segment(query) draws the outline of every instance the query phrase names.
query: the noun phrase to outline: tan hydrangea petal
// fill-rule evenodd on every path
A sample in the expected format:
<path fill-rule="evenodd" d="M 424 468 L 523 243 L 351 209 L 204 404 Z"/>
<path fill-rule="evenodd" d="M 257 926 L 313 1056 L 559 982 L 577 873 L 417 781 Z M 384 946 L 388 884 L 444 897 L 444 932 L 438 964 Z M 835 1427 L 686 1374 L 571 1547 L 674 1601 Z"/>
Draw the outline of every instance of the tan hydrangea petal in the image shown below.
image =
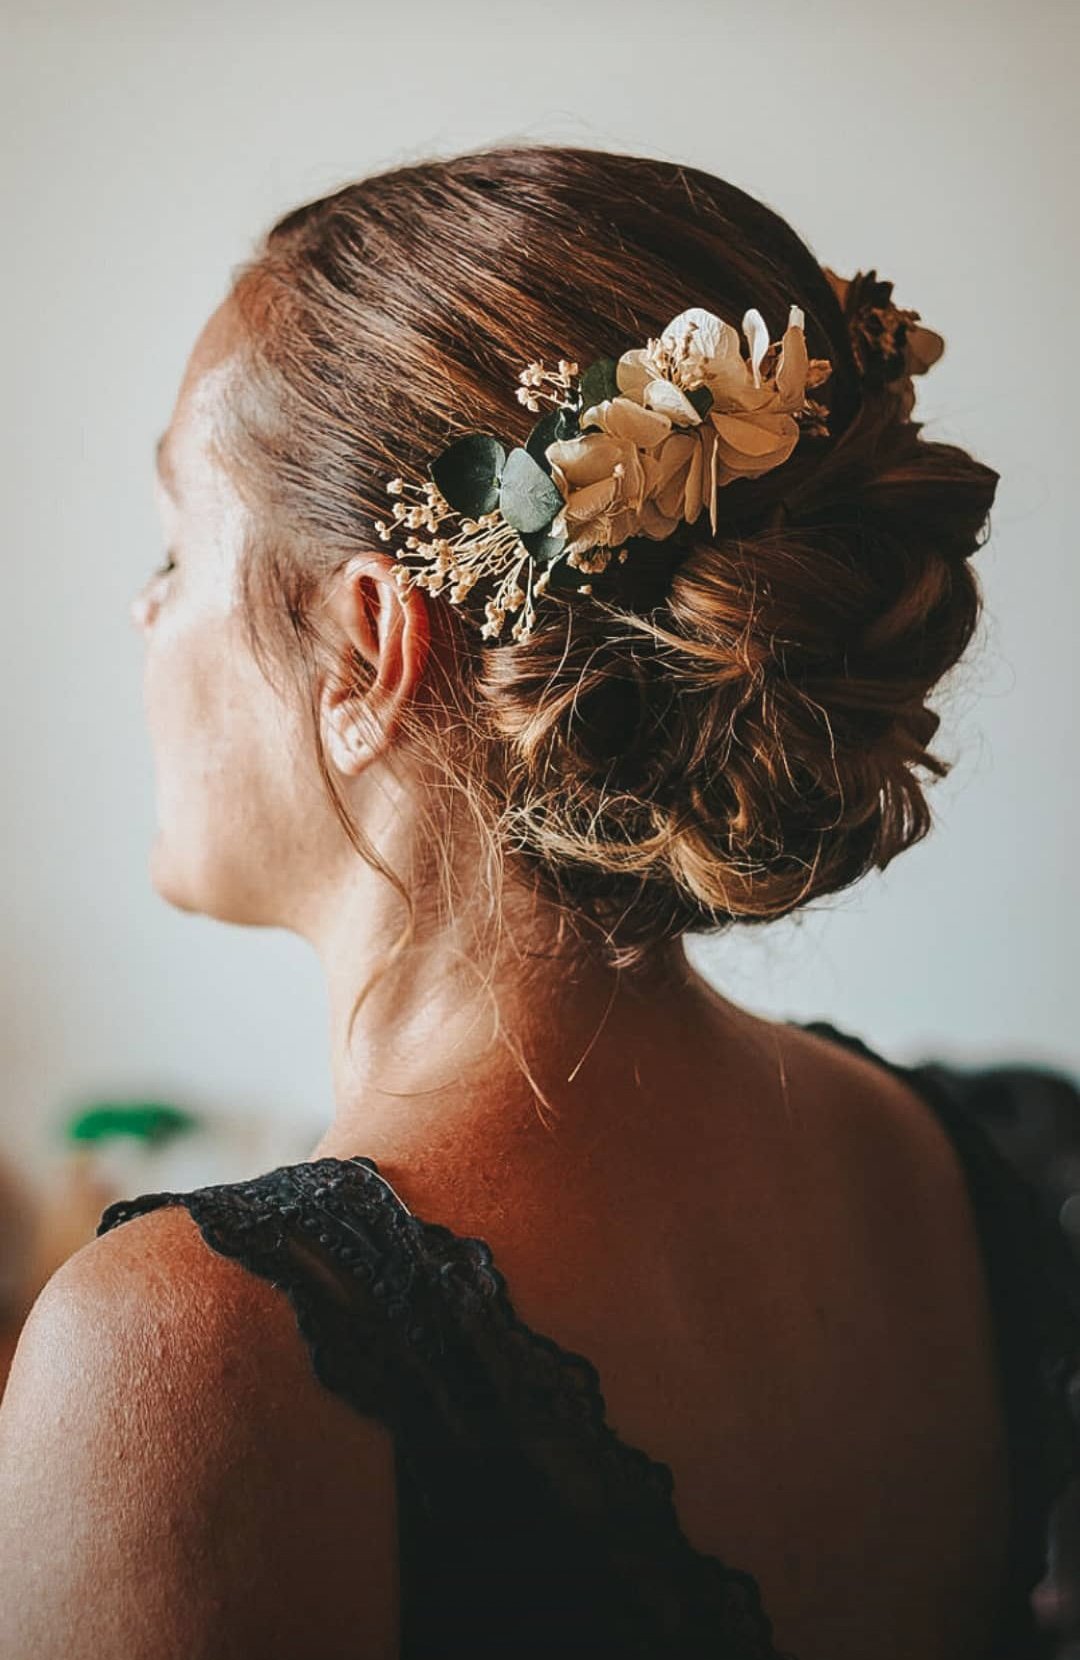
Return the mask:
<path fill-rule="evenodd" d="M 645 503 L 652 502 L 662 515 L 677 522 L 681 516 L 684 504 L 686 479 L 694 453 L 700 450 L 700 445 L 695 435 L 687 433 L 673 433 L 653 454 L 642 457 L 645 473 Z"/>
<path fill-rule="evenodd" d="M 924 373 L 937 362 L 944 352 L 945 344 L 944 338 L 935 332 L 918 324 L 909 325 L 906 332 L 905 357 L 905 374 L 912 375 Z"/>
<path fill-rule="evenodd" d="M 719 443 L 715 427 L 710 421 L 708 430 L 710 435 L 707 459 L 707 474 L 706 497 L 709 509 L 711 531 L 714 536 L 717 530 L 717 499 L 720 480 L 718 475 L 719 461 Z"/>
<path fill-rule="evenodd" d="M 616 546 L 637 533 L 641 518 L 641 508 L 633 509 L 627 508 L 611 516 L 608 527 L 608 533 L 604 539 L 604 545 Z"/>
<path fill-rule="evenodd" d="M 702 443 L 699 435 L 695 433 L 693 447 L 684 487 L 684 497 L 683 516 L 688 523 L 694 523 L 698 519 L 704 505 L 705 473 L 705 447 Z"/>
<path fill-rule="evenodd" d="M 650 363 L 647 349 L 642 348 L 629 351 L 623 354 L 617 362 L 615 374 L 620 392 L 638 402 L 643 402 L 645 387 L 655 376 L 655 371 Z"/>
<path fill-rule="evenodd" d="M 620 497 L 630 510 L 635 511 L 639 508 L 645 493 L 644 454 L 632 445 L 627 445 L 621 460 L 623 471 L 621 482 Z"/>
<path fill-rule="evenodd" d="M 671 535 L 680 523 L 680 514 L 669 515 L 664 512 L 660 504 L 653 500 L 648 499 L 642 504 L 637 527 L 634 533 L 651 539 L 662 540 Z"/>
<path fill-rule="evenodd" d="M 617 462 L 621 459 L 625 445 L 602 431 L 553 442 L 546 447 L 545 454 L 554 471 L 556 467 L 574 488 L 611 476 Z"/>
<path fill-rule="evenodd" d="M 577 489 L 571 490 L 563 510 L 567 522 L 578 522 L 595 518 L 609 511 L 614 505 L 619 493 L 619 481 L 613 477 L 607 477 Z"/>
<path fill-rule="evenodd" d="M 735 408 L 742 405 L 747 398 L 756 394 L 751 371 L 741 352 L 738 334 L 730 325 L 726 325 L 718 350 L 705 366 L 705 383 L 712 393 L 717 404 Z"/>
<path fill-rule="evenodd" d="M 784 334 L 775 376 L 777 389 L 783 402 L 790 408 L 800 407 L 805 397 L 806 386 L 809 363 L 803 328 L 804 314 L 799 308 L 793 306 L 788 327 Z"/>
<path fill-rule="evenodd" d="M 582 417 L 582 425 L 592 416 L 610 436 L 630 443 L 640 449 L 648 449 L 663 441 L 671 431 L 671 420 L 667 415 L 654 409 L 646 408 L 628 398 L 620 397 L 613 400 L 607 400 L 585 412 Z"/>
<path fill-rule="evenodd" d="M 566 552 L 585 552 L 597 547 L 616 546 L 638 532 L 640 512 L 628 510 L 612 510 L 585 521 L 576 528 L 572 539 L 567 545 Z"/>
<path fill-rule="evenodd" d="M 769 470 L 788 458 L 797 444 L 799 433 L 797 424 L 789 414 L 759 415 L 752 419 L 729 414 L 714 414 L 710 418 L 715 431 L 720 458 L 735 473 L 753 476 Z"/>
<path fill-rule="evenodd" d="M 566 502 L 553 522 L 553 531 L 572 535 L 568 550 L 583 551 L 598 546 L 612 545 L 619 536 L 631 533 L 622 527 L 634 524 L 647 486 L 642 453 L 630 439 L 618 438 L 600 429 L 546 447 L 553 477 Z M 613 415 L 617 424 L 624 419 L 633 431 L 670 432 L 670 422 L 625 400 L 607 400 L 605 406 L 597 406 L 604 419 L 612 419 L 612 406 L 624 401 L 626 409 Z"/>

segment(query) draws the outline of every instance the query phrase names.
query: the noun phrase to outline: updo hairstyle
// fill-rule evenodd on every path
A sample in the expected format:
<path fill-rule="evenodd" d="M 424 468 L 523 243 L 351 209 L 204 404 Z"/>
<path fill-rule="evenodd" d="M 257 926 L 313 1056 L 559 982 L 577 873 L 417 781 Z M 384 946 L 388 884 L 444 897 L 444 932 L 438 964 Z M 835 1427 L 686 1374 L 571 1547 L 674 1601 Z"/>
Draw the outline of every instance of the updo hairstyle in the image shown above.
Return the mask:
<path fill-rule="evenodd" d="M 719 532 L 710 535 L 707 512 L 679 546 L 658 541 L 593 583 L 593 594 L 547 590 L 529 641 L 482 641 L 479 597 L 460 607 L 428 595 L 432 642 L 429 691 L 448 715 L 438 725 L 418 706 L 408 742 L 427 747 L 484 837 L 483 889 L 494 897 L 506 872 L 537 886 L 613 965 L 630 970 L 675 936 L 779 918 L 886 865 L 931 827 L 923 782 L 949 770 L 928 748 L 940 724 L 926 699 L 969 644 L 981 603 L 969 557 L 982 543 L 999 475 L 954 445 L 924 440 L 895 390 L 862 376 L 839 299 L 813 252 L 777 213 L 729 183 L 695 168 L 621 154 L 557 147 L 499 147 L 398 168 L 347 185 L 282 217 L 233 279 L 245 364 L 230 409 L 227 450 L 259 524 L 241 569 L 251 646 L 270 674 L 286 669 L 310 698 L 322 657 L 317 599 L 350 555 L 381 547 L 374 525 L 387 511 L 386 481 L 395 473 L 420 483 L 432 458 L 466 430 L 522 444 L 535 418 L 515 398 L 518 372 L 529 360 L 589 362 L 643 344 L 685 308 L 699 305 L 736 324 L 757 306 L 776 340 L 794 303 L 804 310 L 807 351 L 834 367 L 814 396 L 828 406 L 828 437 L 801 440 L 789 460 L 759 479 L 740 478 L 718 492 Z M 350 841 L 398 887 L 412 919 L 414 896 L 352 825 L 319 742 L 319 769 Z M 373 677 L 358 658 L 357 685 Z"/>

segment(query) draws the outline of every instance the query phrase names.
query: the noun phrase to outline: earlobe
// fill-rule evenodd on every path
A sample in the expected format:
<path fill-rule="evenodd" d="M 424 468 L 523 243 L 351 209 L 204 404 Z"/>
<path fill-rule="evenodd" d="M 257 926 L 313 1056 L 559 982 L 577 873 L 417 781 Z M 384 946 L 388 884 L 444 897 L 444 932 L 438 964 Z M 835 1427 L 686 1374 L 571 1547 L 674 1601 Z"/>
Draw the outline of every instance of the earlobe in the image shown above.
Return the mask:
<path fill-rule="evenodd" d="M 323 687 L 322 707 L 328 752 L 339 772 L 357 774 L 388 745 L 398 712 L 414 694 L 421 678 L 430 641 L 428 615 L 422 597 L 416 590 L 404 595 L 396 579 L 399 566 L 385 554 L 373 551 L 353 557 L 336 576 L 329 604 L 342 632 L 340 661 Z M 356 685 L 355 662 L 357 655 L 375 671 L 374 681 L 363 691 Z"/>
<path fill-rule="evenodd" d="M 369 736 L 372 716 L 364 700 L 354 698 L 349 700 L 335 702 L 325 715 L 324 722 L 327 754 L 335 768 L 341 775 L 350 776 L 357 774 L 375 757 L 382 745 L 380 741 L 382 734 L 378 732 Z"/>

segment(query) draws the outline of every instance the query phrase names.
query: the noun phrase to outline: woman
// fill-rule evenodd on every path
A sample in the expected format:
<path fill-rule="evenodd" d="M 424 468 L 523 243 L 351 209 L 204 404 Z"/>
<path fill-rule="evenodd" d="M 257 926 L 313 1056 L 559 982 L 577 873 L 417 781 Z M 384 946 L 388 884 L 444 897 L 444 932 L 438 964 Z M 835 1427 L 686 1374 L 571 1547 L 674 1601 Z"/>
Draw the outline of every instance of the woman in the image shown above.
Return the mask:
<path fill-rule="evenodd" d="M 968 645 L 979 611 L 972 567 L 998 476 L 959 449 L 920 438 L 911 385 L 942 347 L 870 272 L 845 285 L 769 208 L 704 172 L 629 156 L 539 147 L 495 149 L 373 176 L 286 215 L 240 272 L 195 345 L 158 460 L 169 557 L 136 601 L 159 792 L 152 881 L 170 904 L 228 921 L 290 928 L 312 943 L 327 973 L 336 1115 L 307 1160 L 241 1183 L 111 1205 L 93 1242 L 54 1276 L 27 1323 L 1 1418 L 3 1654 L 17 1656 L 691 1656 L 959 1660 L 1034 1652 L 1031 1607 L 1048 1507 L 1075 1460 L 1064 1390 L 1080 1341 L 1058 1238 L 1040 1232 L 1033 1193 L 924 1079 L 832 1030 L 761 1020 L 711 988 L 687 964 L 682 935 L 783 916 L 884 866 L 930 826 L 919 772 L 942 775 L 927 696 Z"/>

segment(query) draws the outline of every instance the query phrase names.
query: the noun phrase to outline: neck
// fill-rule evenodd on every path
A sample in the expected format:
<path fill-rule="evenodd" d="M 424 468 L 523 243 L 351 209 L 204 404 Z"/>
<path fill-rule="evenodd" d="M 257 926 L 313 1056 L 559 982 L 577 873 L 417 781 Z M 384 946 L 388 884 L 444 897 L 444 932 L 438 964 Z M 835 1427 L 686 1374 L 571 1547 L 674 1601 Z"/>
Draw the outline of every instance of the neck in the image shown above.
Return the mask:
<path fill-rule="evenodd" d="M 482 1123 L 534 1125 L 556 1139 L 598 1092 L 635 1088 L 642 1049 L 659 1028 L 688 1017 L 696 1004 L 722 1002 L 695 975 L 678 940 L 660 947 L 641 970 L 623 972 L 548 937 L 522 950 L 522 934 L 511 924 L 502 928 L 498 949 L 481 960 L 449 933 L 391 959 L 354 1014 L 358 980 L 346 949 L 320 952 L 328 978 L 334 1119 L 310 1156 L 402 1155 L 472 1135 Z"/>

